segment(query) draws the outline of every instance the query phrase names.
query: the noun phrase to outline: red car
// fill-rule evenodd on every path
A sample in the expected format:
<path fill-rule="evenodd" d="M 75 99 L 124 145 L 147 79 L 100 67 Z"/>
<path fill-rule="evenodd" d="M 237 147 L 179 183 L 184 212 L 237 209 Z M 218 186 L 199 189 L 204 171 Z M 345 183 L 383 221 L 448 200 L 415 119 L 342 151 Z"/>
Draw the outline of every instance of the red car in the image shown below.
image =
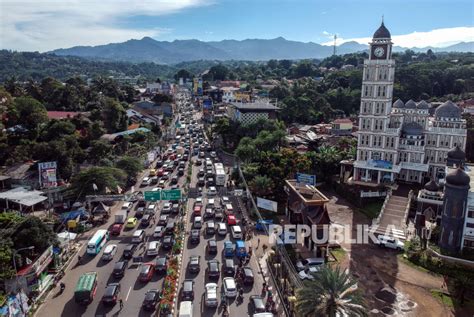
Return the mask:
<path fill-rule="evenodd" d="M 111 235 L 119 235 L 122 229 L 123 225 L 124 224 L 114 224 L 110 230 Z"/>
<path fill-rule="evenodd" d="M 139 275 L 139 280 L 142 282 L 149 282 L 152 278 L 154 274 L 155 270 L 155 265 L 152 263 L 146 263 L 142 265 Z"/>
<path fill-rule="evenodd" d="M 235 215 L 228 215 L 227 219 L 228 225 L 237 225 L 237 221 Z"/>
<path fill-rule="evenodd" d="M 201 215 L 201 211 L 202 207 L 201 205 L 197 205 L 195 206 L 194 207 L 193 212 L 195 216 L 199 216 Z"/>
<path fill-rule="evenodd" d="M 159 168 L 161 169 L 158 169 L 157 174 L 157 176 L 161 177 L 162 175 L 163 177 L 164 172 L 163 168 Z"/>

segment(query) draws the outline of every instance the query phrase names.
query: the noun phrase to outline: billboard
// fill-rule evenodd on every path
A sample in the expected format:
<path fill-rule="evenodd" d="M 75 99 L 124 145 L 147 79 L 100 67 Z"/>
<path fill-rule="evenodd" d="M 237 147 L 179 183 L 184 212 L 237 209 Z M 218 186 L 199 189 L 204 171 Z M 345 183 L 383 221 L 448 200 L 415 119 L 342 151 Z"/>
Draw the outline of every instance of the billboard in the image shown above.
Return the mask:
<path fill-rule="evenodd" d="M 257 207 L 267 210 L 275 212 L 277 212 L 277 202 L 257 197 Z"/>
<path fill-rule="evenodd" d="M 203 94 L 203 83 L 202 78 L 199 78 L 198 83 L 197 91 L 197 95 L 202 96 Z"/>
<path fill-rule="evenodd" d="M 198 90 L 199 80 L 198 78 L 193 78 L 193 95 L 197 95 L 198 94 Z"/>
<path fill-rule="evenodd" d="M 212 104 L 212 99 L 208 98 L 209 99 L 204 99 L 203 102 L 203 109 L 212 109 L 213 102 Z"/>
<path fill-rule="evenodd" d="M 316 182 L 316 176 L 314 175 L 305 174 L 301 173 L 297 173 L 296 175 L 297 183 L 306 184 L 315 186 Z"/>
<path fill-rule="evenodd" d="M 57 186 L 57 162 L 53 161 L 55 162 L 44 162 L 38 163 L 39 174 L 39 178 L 40 186 L 44 188 L 55 187 Z"/>

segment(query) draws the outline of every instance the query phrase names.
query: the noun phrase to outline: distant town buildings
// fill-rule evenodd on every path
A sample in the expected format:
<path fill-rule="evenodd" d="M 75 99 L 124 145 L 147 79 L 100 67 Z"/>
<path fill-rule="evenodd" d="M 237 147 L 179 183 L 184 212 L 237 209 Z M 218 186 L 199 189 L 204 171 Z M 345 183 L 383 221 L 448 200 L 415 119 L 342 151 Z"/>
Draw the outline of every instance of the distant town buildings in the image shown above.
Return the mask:
<path fill-rule="evenodd" d="M 257 122 L 260 119 L 276 119 L 279 108 L 275 106 L 269 102 L 264 102 L 260 102 L 246 103 L 230 103 L 227 107 L 228 112 L 228 116 L 231 120 L 239 122 L 244 125 L 245 125 Z"/>

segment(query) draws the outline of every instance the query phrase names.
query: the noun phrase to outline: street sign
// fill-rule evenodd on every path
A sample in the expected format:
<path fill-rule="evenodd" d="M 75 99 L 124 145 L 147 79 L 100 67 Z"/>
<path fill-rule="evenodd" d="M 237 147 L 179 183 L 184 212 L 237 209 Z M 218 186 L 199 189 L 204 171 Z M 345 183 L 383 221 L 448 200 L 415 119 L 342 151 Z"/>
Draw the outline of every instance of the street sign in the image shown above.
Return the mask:
<path fill-rule="evenodd" d="M 161 200 L 177 200 L 181 199 L 181 190 L 179 189 L 174 189 L 170 190 L 162 190 L 162 193 Z"/>
<path fill-rule="evenodd" d="M 147 201 L 157 201 L 161 200 L 161 191 L 145 191 L 144 194 L 144 200 Z"/>
<path fill-rule="evenodd" d="M 296 175 L 297 183 L 307 184 L 312 185 L 314 186 L 316 183 L 316 175 L 312 175 L 300 173 L 297 173 Z"/>

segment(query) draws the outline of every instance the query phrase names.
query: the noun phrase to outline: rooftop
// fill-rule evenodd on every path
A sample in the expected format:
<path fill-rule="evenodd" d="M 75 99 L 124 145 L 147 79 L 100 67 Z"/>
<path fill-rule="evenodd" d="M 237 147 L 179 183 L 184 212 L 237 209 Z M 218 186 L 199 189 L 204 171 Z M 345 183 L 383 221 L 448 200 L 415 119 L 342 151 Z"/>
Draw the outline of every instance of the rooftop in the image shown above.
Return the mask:
<path fill-rule="evenodd" d="M 285 183 L 295 192 L 301 197 L 304 202 L 308 204 L 315 203 L 319 204 L 328 202 L 330 200 L 314 186 L 297 183 L 295 179 L 290 180 L 285 180 Z"/>
<path fill-rule="evenodd" d="M 251 103 L 231 103 L 230 105 L 240 110 L 279 110 L 279 108 L 269 103 L 259 102 L 255 102 Z"/>
<path fill-rule="evenodd" d="M 34 190 L 28 190 L 22 187 L 18 187 L 4 192 L 0 192 L 0 199 L 4 199 L 29 207 L 44 201 L 49 198 L 45 197 L 43 192 Z"/>

